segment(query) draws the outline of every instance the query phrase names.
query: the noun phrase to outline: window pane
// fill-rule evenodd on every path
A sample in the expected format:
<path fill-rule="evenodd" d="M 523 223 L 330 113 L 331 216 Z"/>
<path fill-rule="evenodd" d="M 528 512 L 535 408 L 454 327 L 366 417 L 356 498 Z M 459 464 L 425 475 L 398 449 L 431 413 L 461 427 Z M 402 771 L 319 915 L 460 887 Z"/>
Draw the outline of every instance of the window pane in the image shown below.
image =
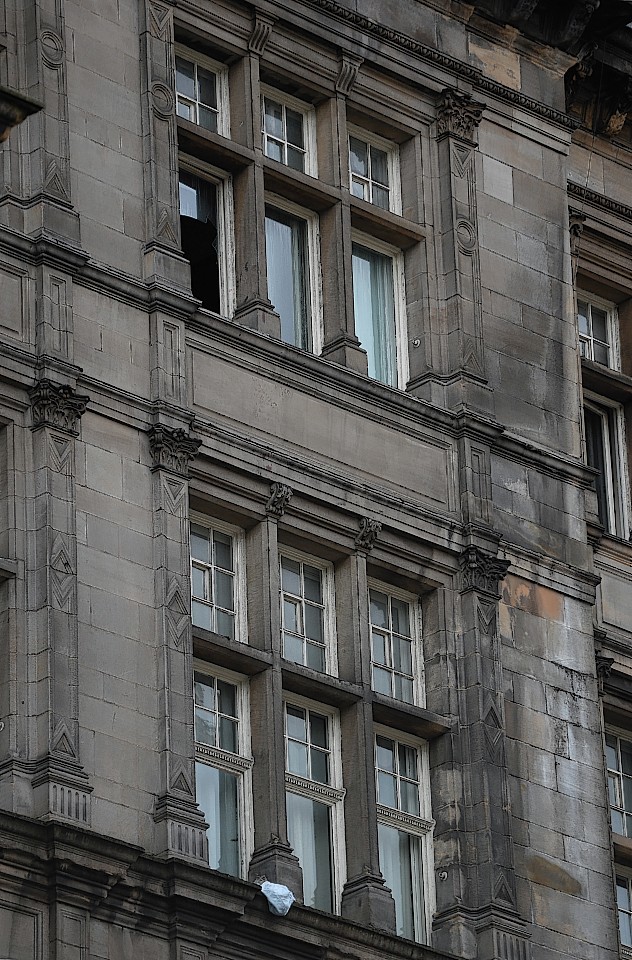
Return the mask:
<path fill-rule="evenodd" d="M 619 908 L 629 911 L 631 907 L 628 890 L 628 883 L 626 879 L 616 876 L 617 898 L 617 904 Z"/>
<path fill-rule="evenodd" d="M 610 775 L 608 777 L 608 787 L 609 801 L 610 805 L 618 805 L 617 794 L 616 790 L 617 780 L 614 776 Z"/>
<path fill-rule="evenodd" d="M 621 768 L 623 773 L 627 775 L 632 775 L 632 743 L 624 740 L 620 740 L 621 764 Z"/>
<path fill-rule="evenodd" d="M 288 771 L 307 778 L 309 774 L 308 765 L 308 750 L 306 745 L 292 740 L 288 740 L 287 755 Z"/>
<path fill-rule="evenodd" d="M 632 779 L 626 777 L 623 781 L 623 806 L 626 812 L 632 812 Z"/>
<path fill-rule="evenodd" d="M 366 143 L 354 137 L 349 136 L 349 143 L 350 167 L 352 173 L 358 174 L 363 177 L 368 177 L 368 155 Z"/>
<path fill-rule="evenodd" d="M 317 714 L 310 712 L 310 737 L 312 744 L 325 748 L 328 746 L 327 731 L 327 718 Z"/>
<path fill-rule="evenodd" d="M 400 788 L 401 804 L 400 808 L 405 812 L 415 815 L 419 815 L 420 811 L 419 802 L 419 792 L 417 784 L 412 783 L 408 781 L 402 781 Z"/>
<path fill-rule="evenodd" d="M 325 672 L 325 654 L 324 647 L 308 643 L 306 647 L 307 657 L 307 666 L 313 669 L 321 672 Z"/>
<path fill-rule="evenodd" d="M 412 675 L 412 644 L 410 640 L 393 636 L 393 664 L 396 670 Z"/>
<path fill-rule="evenodd" d="M 240 876 L 240 853 L 238 783 L 237 776 L 201 763 L 196 763 L 197 800 L 209 826 L 207 833 L 209 849 L 209 863 L 212 868 L 233 876 Z"/>
<path fill-rule="evenodd" d="M 611 820 L 612 828 L 613 832 L 624 835 L 625 834 L 623 817 L 621 813 L 613 809 L 611 811 Z"/>
<path fill-rule="evenodd" d="M 236 688 L 233 684 L 217 679 L 218 712 L 233 717 L 237 717 L 236 704 Z"/>
<path fill-rule="evenodd" d="M 392 685 L 391 687 L 392 676 L 391 672 L 380 667 L 374 666 L 373 669 L 373 689 L 377 692 L 388 696 L 392 696 Z"/>
<path fill-rule="evenodd" d="M 266 252 L 267 258 L 268 292 L 271 302 L 281 318 L 281 339 L 286 342 L 307 349 L 309 345 L 307 325 L 307 266 L 305 246 L 306 223 L 298 218 L 275 211 L 268 211 L 266 218 Z"/>
<path fill-rule="evenodd" d="M 322 603 L 322 574 L 320 569 L 305 564 L 303 572 L 304 576 L 304 584 L 305 598 L 317 603 Z"/>
<path fill-rule="evenodd" d="M 283 145 L 279 142 L 268 138 L 266 144 L 266 156 L 279 162 L 283 162 Z"/>
<path fill-rule="evenodd" d="M 207 600 L 206 595 L 205 586 L 206 578 L 205 571 L 194 566 L 192 569 L 192 596 Z"/>
<path fill-rule="evenodd" d="M 291 600 L 284 599 L 283 604 L 283 618 L 285 629 L 288 631 L 299 634 L 301 633 L 300 602 Z"/>
<path fill-rule="evenodd" d="M 196 705 L 205 707 L 206 709 L 215 710 L 215 687 L 213 679 L 205 679 L 202 674 L 195 673 L 194 678 L 194 699 Z"/>
<path fill-rule="evenodd" d="M 215 631 L 221 636 L 225 636 L 232 640 L 234 639 L 235 629 L 235 618 L 234 614 L 224 612 L 224 611 L 217 609 L 216 612 L 216 622 Z"/>
<path fill-rule="evenodd" d="M 606 312 L 592 305 L 591 311 L 592 325 L 592 333 L 594 338 L 603 342 L 608 342 L 607 331 L 607 316 Z"/>
<path fill-rule="evenodd" d="M 393 808 L 397 808 L 396 778 L 389 774 L 380 771 L 378 774 L 378 802 L 385 805 Z"/>
<path fill-rule="evenodd" d="M 177 92 L 193 99 L 195 98 L 194 64 L 179 57 L 176 57 L 176 90 Z"/>
<path fill-rule="evenodd" d="M 286 136 L 288 143 L 294 145 L 302 150 L 304 148 L 303 127 L 303 118 L 302 114 L 289 108 L 286 108 Z"/>
<path fill-rule="evenodd" d="M 329 768 L 328 755 L 323 751 L 311 749 L 311 779 L 321 783 L 329 783 Z"/>
<path fill-rule="evenodd" d="M 395 674 L 394 679 L 394 697 L 408 703 L 414 703 L 413 688 L 413 683 L 412 679 L 404 677 L 398 674 Z"/>
<path fill-rule="evenodd" d="M 233 595 L 234 579 L 232 575 L 216 570 L 215 575 L 215 583 L 216 587 L 215 596 L 215 603 L 220 606 L 228 610 L 234 610 L 234 599 Z"/>
<path fill-rule="evenodd" d="M 378 839 L 380 868 L 387 886 L 391 889 L 395 903 L 396 917 L 396 933 L 401 936 L 414 940 L 413 884 L 412 867 L 413 845 L 418 845 L 419 841 L 403 832 L 384 824 L 378 824 Z"/>
<path fill-rule="evenodd" d="M 214 532 L 213 538 L 214 542 L 214 561 L 217 566 L 229 571 L 233 571 L 232 542 L 232 538 L 228 535 L 218 532 Z"/>
<path fill-rule="evenodd" d="M 390 205 L 390 195 L 388 190 L 382 187 L 374 185 L 372 192 L 372 201 L 374 204 L 382 209 L 388 210 Z"/>
<path fill-rule="evenodd" d="M 287 729 L 288 736 L 306 742 L 307 738 L 307 732 L 305 711 L 301 708 L 288 704 L 286 705 Z"/>
<path fill-rule="evenodd" d="M 399 762 L 399 772 L 400 776 L 410 779 L 418 779 L 417 768 L 417 751 L 413 748 L 400 743 L 398 746 Z"/>
<path fill-rule="evenodd" d="M 209 107 L 217 108 L 216 81 L 215 75 L 202 68 L 198 67 L 198 98 L 201 103 Z"/>
<path fill-rule="evenodd" d="M 304 153 L 301 151 L 291 146 L 287 146 L 287 165 L 291 168 L 299 171 L 304 172 Z"/>
<path fill-rule="evenodd" d="M 309 798 L 287 792 L 286 797 L 288 836 L 291 845 L 300 862 L 303 873 L 304 904 L 330 913 L 333 909 L 331 857 L 330 810 L 328 806 Z"/>
<path fill-rule="evenodd" d="M 374 662 L 385 665 L 388 665 L 387 653 L 388 647 L 386 636 L 373 630 L 372 635 L 372 657 Z"/>
<path fill-rule="evenodd" d="M 409 608 L 409 604 L 398 599 L 392 598 L 391 602 L 392 614 L 392 627 L 393 631 L 403 636 L 410 637 Z"/>
<path fill-rule="evenodd" d="M 296 663 L 302 664 L 304 656 L 303 649 L 303 640 L 300 638 L 284 632 L 283 636 L 284 646 L 283 654 L 286 659 Z"/>
<path fill-rule="evenodd" d="M 313 641 L 323 642 L 323 609 L 307 604 L 305 606 L 305 635 Z"/>
<path fill-rule="evenodd" d="M 192 601 L 192 624 L 203 629 L 212 630 L 212 607 L 201 603 L 197 601 Z"/>
<path fill-rule="evenodd" d="M 605 365 L 608 365 L 609 361 L 609 351 L 607 346 L 594 340 L 593 343 L 593 358 L 595 362 Z"/>
<path fill-rule="evenodd" d="M 238 753 L 238 740 L 237 721 L 225 717 L 219 717 L 219 746 L 223 749 L 233 753 Z"/>
<path fill-rule="evenodd" d="M 217 132 L 217 112 L 203 106 L 199 106 L 198 111 L 198 122 L 201 127 L 212 132 Z"/>
<path fill-rule="evenodd" d="M 376 736 L 376 744 L 377 748 L 376 753 L 377 765 L 380 769 L 395 772 L 394 741 L 380 736 Z"/>
<path fill-rule="evenodd" d="M 578 321 L 580 333 L 589 334 L 588 313 L 588 305 L 583 301 L 578 301 Z"/>
<path fill-rule="evenodd" d="M 266 97 L 264 100 L 264 112 L 265 116 L 264 121 L 266 132 L 279 139 L 283 139 L 283 110 L 282 105 Z"/>
<path fill-rule="evenodd" d="M 372 146 L 371 149 L 371 179 L 382 185 L 387 187 L 389 185 L 388 168 L 388 158 L 387 153 Z"/>
<path fill-rule="evenodd" d="M 392 258 L 355 244 L 353 248 L 353 285 L 356 334 L 368 356 L 368 375 L 391 386 L 396 386 L 395 319 L 394 308 L 393 263 Z"/>
<path fill-rule="evenodd" d="M 599 471 L 595 479 L 597 495 L 599 519 L 607 530 L 609 526 L 608 495 L 605 472 L 604 445 L 604 422 L 602 416 L 586 407 L 584 413 L 586 440 L 587 464 Z"/>
<path fill-rule="evenodd" d="M 632 946 L 632 931 L 630 914 L 619 911 L 619 927 L 621 943 L 625 946 Z"/>
<path fill-rule="evenodd" d="M 368 182 L 359 180 L 355 178 L 352 178 L 351 185 L 351 192 L 353 195 L 362 199 L 368 200 Z"/>
<path fill-rule="evenodd" d="M 373 590 L 370 590 L 370 611 L 371 623 L 376 626 L 388 628 L 389 624 L 388 617 L 388 599 L 386 595 Z"/>
<path fill-rule="evenodd" d="M 193 559 L 199 560 L 205 563 L 209 563 L 209 535 L 207 529 L 192 523 L 191 528 L 191 554 Z"/>
<path fill-rule="evenodd" d="M 195 737 L 196 741 L 213 746 L 216 746 L 216 714 L 201 710 L 196 710 L 195 717 Z"/>
<path fill-rule="evenodd" d="M 606 735 L 606 748 L 607 764 L 608 768 L 614 770 L 618 769 L 616 738 L 610 735 Z"/>
<path fill-rule="evenodd" d="M 282 580 L 282 589 L 297 596 L 301 596 L 301 588 L 300 567 L 300 563 L 282 556 L 281 562 Z"/>

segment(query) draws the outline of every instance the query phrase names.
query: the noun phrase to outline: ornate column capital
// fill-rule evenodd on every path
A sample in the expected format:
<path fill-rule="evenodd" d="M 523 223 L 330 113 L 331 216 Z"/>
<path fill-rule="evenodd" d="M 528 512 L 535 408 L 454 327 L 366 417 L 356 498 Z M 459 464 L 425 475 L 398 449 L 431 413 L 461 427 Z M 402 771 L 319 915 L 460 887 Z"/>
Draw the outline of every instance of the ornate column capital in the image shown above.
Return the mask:
<path fill-rule="evenodd" d="M 452 88 L 446 88 L 443 92 L 437 107 L 437 115 L 438 137 L 449 135 L 454 136 L 472 142 L 474 133 L 482 117 L 484 105 L 474 100 L 467 94 Z"/>
<path fill-rule="evenodd" d="M 271 516 L 278 518 L 282 517 L 293 495 L 293 489 L 288 485 L 276 481 L 271 483 L 270 490 L 270 495 L 265 505 L 266 512 Z"/>
<path fill-rule="evenodd" d="M 459 560 L 461 579 L 461 594 L 471 590 L 475 590 L 487 593 L 497 597 L 499 581 L 503 579 L 509 569 L 510 563 L 487 552 L 475 546 L 469 546 L 461 554 Z"/>
<path fill-rule="evenodd" d="M 202 441 L 192 437 L 182 428 L 173 429 L 160 424 L 151 427 L 149 431 L 150 452 L 153 460 L 153 469 L 163 468 L 186 479 L 189 475 L 189 464 L 196 456 Z"/>
<path fill-rule="evenodd" d="M 360 519 L 359 524 L 359 531 L 355 538 L 354 542 L 356 549 L 370 551 L 373 547 L 382 528 L 382 522 L 373 519 L 365 517 Z"/>
<path fill-rule="evenodd" d="M 40 379 L 29 391 L 32 409 L 33 429 L 45 426 L 53 427 L 63 431 L 73 436 L 78 436 L 78 426 L 80 418 L 84 412 L 89 401 L 89 396 L 77 394 L 70 385 L 57 383 L 48 379 Z"/>

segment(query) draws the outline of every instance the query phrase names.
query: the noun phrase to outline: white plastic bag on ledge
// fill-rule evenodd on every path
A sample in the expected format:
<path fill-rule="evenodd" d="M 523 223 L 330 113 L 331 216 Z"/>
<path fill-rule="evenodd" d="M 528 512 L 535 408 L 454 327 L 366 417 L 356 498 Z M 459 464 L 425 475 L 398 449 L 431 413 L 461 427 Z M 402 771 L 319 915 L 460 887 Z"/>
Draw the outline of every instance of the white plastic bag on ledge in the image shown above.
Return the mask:
<path fill-rule="evenodd" d="M 268 901 L 270 912 L 278 916 L 286 916 L 295 900 L 294 896 L 287 886 L 270 882 L 266 880 L 261 885 L 262 892 Z"/>

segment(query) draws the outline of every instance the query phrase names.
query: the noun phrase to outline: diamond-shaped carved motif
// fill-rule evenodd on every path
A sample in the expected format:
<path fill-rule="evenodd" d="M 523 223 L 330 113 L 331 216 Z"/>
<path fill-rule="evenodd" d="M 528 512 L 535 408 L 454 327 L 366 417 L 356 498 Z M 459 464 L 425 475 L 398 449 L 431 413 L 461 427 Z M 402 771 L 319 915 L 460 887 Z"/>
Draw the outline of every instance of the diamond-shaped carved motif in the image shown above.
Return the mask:
<path fill-rule="evenodd" d="M 182 587 L 174 577 L 170 583 L 167 594 L 165 616 L 168 638 L 179 648 L 190 622 L 190 613 L 188 599 L 185 599 Z"/>

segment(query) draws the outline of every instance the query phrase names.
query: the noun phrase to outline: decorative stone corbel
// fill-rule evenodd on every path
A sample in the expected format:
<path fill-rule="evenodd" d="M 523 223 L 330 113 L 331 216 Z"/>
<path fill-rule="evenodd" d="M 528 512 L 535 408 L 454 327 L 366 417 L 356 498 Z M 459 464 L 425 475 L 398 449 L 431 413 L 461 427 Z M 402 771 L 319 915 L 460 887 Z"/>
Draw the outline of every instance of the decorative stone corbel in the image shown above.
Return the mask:
<path fill-rule="evenodd" d="M 347 53 L 342 53 L 339 62 L 339 71 L 335 86 L 336 92 L 344 96 L 348 95 L 355 82 L 359 70 L 363 62 L 362 58 L 356 57 Z"/>
<path fill-rule="evenodd" d="M 586 216 L 582 213 L 574 208 L 569 208 L 569 222 L 570 242 L 571 254 L 573 258 L 578 257 Z"/>
<path fill-rule="evenodd" d="M 282 517 L 293 495 L 293 489 L 289 486 L 279 482 L 273 482 L 270 487 L 270 495 L 265 506 L 266 512 L 271 516 L 278 518 Z"/>
<path fill-rule="evenodd" d="M 374 519 L 365 517 L 360 519 L 359 524 L 360 529 L 354 540 L 355 547 L 360 550 L 369 551 L 373 548 L 378 536 L 382 529 L 382 523 Z"/>
<path fill-rule="evenodd" d="M 248 44 L 248 52 L 261 56 L 264 51 L 270 37 L 276 18 L 270 16 L 257 11 Z"/>

